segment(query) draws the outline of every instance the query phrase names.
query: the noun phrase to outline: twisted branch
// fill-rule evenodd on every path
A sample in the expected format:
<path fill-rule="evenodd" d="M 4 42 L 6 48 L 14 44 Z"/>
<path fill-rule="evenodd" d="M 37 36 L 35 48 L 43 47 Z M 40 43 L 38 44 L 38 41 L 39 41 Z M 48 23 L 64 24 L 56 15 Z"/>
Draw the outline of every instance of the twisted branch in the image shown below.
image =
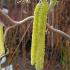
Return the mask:
<path fill-rule="evenodd" d="M 15 27 L 16 26 L 20 25 L 20 24 L 24 23 L 29 20 L 34 19 L 34 16 L 30 16 L 20 21 L 16 21 L 12 19 L 7 15 L 2 12 L 0 8 L 0 17 L 2 17 L 7 20 L 11 22 L 12 24 L 12 26 L 7 27 L 7 29 L 5 31 L 5 35 L 4 36 L 6 37 L 8 30 Z M 62 31 L 54 28 L 47 23 L 47 27 L 52 31 L 57 33 L 61 35 L 67 39 L 70 40 L 70 35 L 69 35 Z M 5 22 L 4 25 L 5 27 Z"/>

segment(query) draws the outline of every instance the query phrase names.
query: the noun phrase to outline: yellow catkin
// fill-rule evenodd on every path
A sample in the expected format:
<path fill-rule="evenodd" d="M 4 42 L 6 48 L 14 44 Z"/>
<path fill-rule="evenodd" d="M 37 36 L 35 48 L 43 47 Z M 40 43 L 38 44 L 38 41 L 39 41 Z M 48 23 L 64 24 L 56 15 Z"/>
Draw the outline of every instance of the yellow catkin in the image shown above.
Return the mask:
<path fill-rule="evenodd" d="M 5 54 L 4 42 L 4 36 L 3 31 L 3 27 L 4 26 L 0 25 L 0 57 Z M 2 23 L 1 21 L 0 23 Z"/>
<path fill-rule="evenodd" d="M 33 25 L 32 38 L 32 43 L 31 47 L 32 45 L 31 50 L 31 64 L 34 65 L 35 64 L 36 52 L 37 45 L 38 41 L 37 43 L 38 39 L 37 41 L 38 37 L 37 39 L 38 29 L 38 23 L 39 19 L 38 21 L 39 14 L 40 4 L 37 4 L 34 12 L 34 20 Z"/>
<path fill-rule="evenodd" d="M 36 65 L 36 70 L 43 70 L 44 61 L 45 49 L 45 38 L 46 26 L 47 20 L 48 8 L 48 4 L 46 3 L 41 3 L 40 9 L 39 12 L 40 10 L 39 14 L 39 18 L 37 19 L 39 19 L 38 24 L 38 41 L 36 42 L 38 42 L 36 54 L 36 62 L 35 67 Z"/>

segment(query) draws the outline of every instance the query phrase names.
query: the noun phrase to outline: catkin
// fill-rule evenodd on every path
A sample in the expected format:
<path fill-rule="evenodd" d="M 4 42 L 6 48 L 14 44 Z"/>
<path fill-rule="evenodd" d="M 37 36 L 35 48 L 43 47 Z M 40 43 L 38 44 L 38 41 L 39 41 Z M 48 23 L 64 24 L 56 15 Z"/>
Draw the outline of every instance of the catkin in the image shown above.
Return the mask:
<path fill-rule="evenodd" d="M 36 50 L 37 47 L 37 42 L 38 44 L 37 40 L 38 41 L 37 35 L 38 37 L 37 33 L 38 35 L 38 23 L 39 19 L 38 21 L 39 14 L 40 4 L 37 4 L 34 12 L 34 17 L 33 28 L 32 37 L 32 41 L 31 54 L 31 64 L 34 65 L 35 63 L 36 52 L 37 48 Z"/>
<path fill-rule="evenodd" d="M 0 57 L 5 54 L 4 42 L 4 36 L 3 31 L 3 27 L 4 26 L 0 25 Z M 1 23 L 1 22 L 0 21 L 0 23 Z"/>
<path fill-rule="evenodd" d="M 43 70 L 44 61 L 45 49 L 45 39 L 46 25 L 47 20 L 48 8 L 48 4 L 44 3 L 46 4 L 41 3 L 40 9 L 39 12 L 40 10 L 39 15 L 38 28 L 38 43 L 36 55 L 36 62 L 35 67 L 36 65 L 36 70 Z"/>

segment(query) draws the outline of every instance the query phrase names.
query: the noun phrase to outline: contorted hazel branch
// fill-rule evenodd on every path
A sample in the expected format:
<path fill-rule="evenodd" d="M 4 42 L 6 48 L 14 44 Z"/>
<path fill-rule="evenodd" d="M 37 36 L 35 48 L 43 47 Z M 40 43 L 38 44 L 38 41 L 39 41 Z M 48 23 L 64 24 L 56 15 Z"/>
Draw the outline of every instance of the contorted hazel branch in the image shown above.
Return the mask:
<path fill-rule="evenodd" d="M 6 36 L 9 29 L 13 28 L 23 23 L 24 23 L 29 20 L 33 19 L 33 16 L 31 16 L 24 19 L 25 20 L 19 21 L 20 22 L 14 21 L 17 23 L 15 23 L 11 26 L 7 27 L 7 29 L 5 31 L 4 38 L 4 40 Z"/>
<path fill-rule="evenodd" d="M 5 34 L 6 32 L 5 37 L 9 29 L 14 28 L 14 27 L 26 22 L 27 21 L 32 19 L 33 21 L 34 17 L 35 16 L 30 16 L 20 21 L 15 21 L 12 19 L 7 15 L 2 12 L 0 8 L 0 19 L 2 17 L 3 18 L 11 23 L 10 25 L 12 26 L 7 27 L 6 31 Z M 69 40 L 70 40 L 70 35 L 69 35 L 62 31 L 54 28 L 47 23 L 47 27 L 52 31 L 57 33 L 61 35 L 65 38 Z M 4 25 L 5 26 L 6 26 L 5 22 Z M 4 20 L 1 21 L 4 22 Z"/>
<path fill-rule="evenodd" d="M 4 26 L 9 27 L 5 24 L 5 20 L 11 23 L 7 25 L 11 26 L 15 25 L 15 26 L 23 23 L 29 20 L 33 19 L 33 16 L 28 17 L 21 21 L 16 21 L 12 19 L 7 15 L 3 13 L 1 9 L 0 10 L 0 18 L 4 18 L 0 20 L 2 20 L 3 23 L 4 21 Z"/>
<path fill-rule="evenodd" d="M 70 35 L 69 35 L 66 33 L 60 30 L 53 28 L 53 26 L 50 26 L 48 23 L 47 25 L 48 29 L 50 29 L 52 31 L 57 33 L 61 35 L 65 38 L 69 40 L 70 40 Z"/>

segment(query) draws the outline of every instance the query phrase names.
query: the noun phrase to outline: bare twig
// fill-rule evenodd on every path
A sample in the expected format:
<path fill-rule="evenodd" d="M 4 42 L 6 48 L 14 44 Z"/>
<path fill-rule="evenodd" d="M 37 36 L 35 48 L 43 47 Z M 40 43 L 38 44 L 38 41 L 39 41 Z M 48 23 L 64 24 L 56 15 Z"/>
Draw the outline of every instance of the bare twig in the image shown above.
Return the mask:
<path fill-rule="evenodd" d="M 4 17 L 5 19 L 10 21 L 11 23 L 12 21 L 13 26 L 7 28 L 6 32 L 5 30 L 5 35 L 6 37 L 6 33 L 9 29 L 14 28 L 14 27 L 23 23 L 26 22 L 26 21 L 34 18 L 34 16 L 32 16 L 28 17 L 21 21 L 15 21 L 12 19 L 7 15 L 2 12 L 0 8 L 0 16 Z M 52 27 L 48 24 L 47 23 L 47 27 L 50 29 L 54 32 L 56 32 L 60 34 L 66 38 L 66 39 L 70 40 L 70 35 L 67 34 L 62 31 L 59 30 Z M 4 25 L 5 25 L 5 24 L 4 23 Z"/>
<path fill-rule="evenodd" d="M 15 21 L 16 22 L 14 25 L 10 26 L 5 30 L 4 39 L 5 39 L 8 31 L 9 30 L 12 28 L 16 27 L 16 26 L 20 25 L 20 24 L 25 23 L 26 21 L 33 19 L 33 16 L 28 17 L 23 20 L 18 22 L 17 21 Z M 16 23 L 18 23 L 16 24 Z"/>
<path fill-rule="evenodd" d="M 11 25 L 13 26 L 9 28 L 12 28 L 25 22 L 29 20 L 33 19 L 33 16 L 28 17 L 23 20 L 19 21 L 16 21 L 12 19 L 7 15 L 3 13 L 1 9 L 0 10 L 0 18 L 3 18 L 7 21 L 11 22 L 10 23 L 10 27 Z M 2 19 L 1 20 L 4 22 L 4 20 Z M 6 26 L 5 22 L 4 25 Z"/>
<path fill-rule="evenodd" d="M 70 35 L 69 35 L 62 31 L 54 28 L 47 23 L 47 27 L 52 31 L 57 33 L 61 35 L 65 38 L 69 40 L 70 40 Z"/>

